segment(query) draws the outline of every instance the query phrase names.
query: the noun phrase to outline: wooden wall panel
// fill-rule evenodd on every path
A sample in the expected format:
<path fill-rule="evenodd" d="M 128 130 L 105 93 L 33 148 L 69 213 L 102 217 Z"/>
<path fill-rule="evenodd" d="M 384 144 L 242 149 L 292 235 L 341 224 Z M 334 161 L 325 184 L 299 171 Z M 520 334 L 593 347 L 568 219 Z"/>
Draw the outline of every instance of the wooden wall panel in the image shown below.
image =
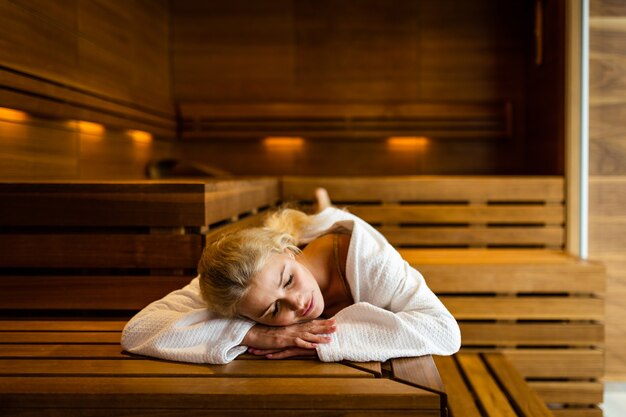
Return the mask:
<path fill-rule="evenodd" d="M 182 137 L 211 141 L 202 146 L 183 147 L 183 154 L 204 159 L 236 174 L 326 174 L 330 175 L 383 174 L 503 174 L 526 173 L 562 174 L 555 166 L 557 145 L 547 147 L 540 164 L 524 165 L 527 65 L 532 34 L 532 8 L 530 3 L 487 0 L 467 2 L 429 0 L 420 2 L 404 1 L 267 1 L 181 0 L 172 3 L 172 33 L 173 97 L 181 106 L 181 115 L 186 122 L 187 105 L 255 105 L 304 104 L 314 107 L 359 104 L 384 106 L 404 103 L 505 104 L 511 131 L 490 140 L 477 134 L 464 139 L 432 140 L 427 149 L 390 152 L 386 149 L 384 133 L 380 137 L 354 138 L 349 142 L 342 136 L 307 140 L 301 152 L 269 154 L 257 139 L 235 144 L 215 132 L 186 134 L 184 123 Z M 563 140 L 550 126 L 540 134 L 537 143 Z M 256 129 L 249 133 L 254 138 Z"/>
<path fill-rule="evenodd" d="M 608 277 L 606 301 L 607 316 L 606 341 L 606 380 L 622 380 L 626 379 L 626 324 L 623 319 L 626 313 L 623 301 L 626 295 L 626 190 L 626 146 L 624 140 L 626 133 L 623 121 L 626 114 L 626 9 L 624 2 L 609 0 L 591 0 L 590 5 L 590 105 L 589 109 L 590 147 L 590 181 L 589 202 L 590 210 L 589 229 L 590 233 L 589 244 L 590 256 L 605 263 Z"/>
<path fill-rule="evenodd" d="M 0 50 L 0 86 L 14 94 L 0 96 L 0 106 L 35 112 L 48 116 L 63 117 L 93 121 L 119 127 L 146 130 L 166 136 L 175 136 L 174 115 L 170 91 L 169 34 L 169 3 L 165 0 L 155 1 L 139 0 L 122 3 L 109 0 L 35 1 L 2 1 L 0 12 L 3 29 L 0 40 L 3 46 Z M 36 100 L 44 103 L 35 106 Z M 103 101 L 94 105 L 94 100 Z"/>
<path fill-rule="evenodd" d="M 0 111 L 0 179 L 38 180 L 61 179 L 145 179 L 145 165 L 152 160 L 172 155 L 172 143 L 159 140 L 142 141 L 134 139 L 125 132 L 105 129 L 102 133 L 82 133 L 77 123 L 57 120 L 50 120 L 29 116 L 23 121 L 9 120 Z"/>

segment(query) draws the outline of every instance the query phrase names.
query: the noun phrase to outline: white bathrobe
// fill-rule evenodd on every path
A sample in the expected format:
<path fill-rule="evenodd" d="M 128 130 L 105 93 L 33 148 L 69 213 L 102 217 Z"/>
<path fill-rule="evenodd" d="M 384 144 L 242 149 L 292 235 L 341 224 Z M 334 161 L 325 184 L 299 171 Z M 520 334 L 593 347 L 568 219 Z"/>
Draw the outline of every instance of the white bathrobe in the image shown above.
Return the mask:
<path fill-rule="evenodd" d="M 460 331 L 455 319 L 427 286 L 421 274 L 409 265 L 378 231 L 361 219 L 345 211 L 330 207 L 315 216 L 300 243 L 306 243 L 327 232 L 340 227 L 352 231 L 346 265 L 346 277 L 355 303 L 336 314 L 337 331 L 331 335 L 331 342 L 318 344 L 317 353 L 320 360 L 328 362 L 345 360 L 360 361 L 383 361 L 392 358 L 431 354 L 448 355 L 455 353 L 460 347 Z M 189 285 L 150 304 L 129 321 L 122 334 L 122 347 L 129 352 L 176 361 L 221 364 L 228 363 L 248 349 L 240 344 L 245 335 L 255 323 L 251 320 L 222 318 L 208 309 L 200 294 L 198 278 L 194 278 Z"/>

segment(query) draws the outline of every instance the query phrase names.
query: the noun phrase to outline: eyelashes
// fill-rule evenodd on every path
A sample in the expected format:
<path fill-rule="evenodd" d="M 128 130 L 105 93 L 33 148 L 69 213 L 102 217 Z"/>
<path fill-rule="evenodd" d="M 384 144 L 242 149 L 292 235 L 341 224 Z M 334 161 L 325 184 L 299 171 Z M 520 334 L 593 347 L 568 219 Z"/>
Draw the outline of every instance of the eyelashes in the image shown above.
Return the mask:
<path fill-rule="evenodd" d="M 277 301 L 274 306 L 274 308 L 272 312 L 272 317 L 274 317 L 279 313 L 280 309 L 280 303 L 281 302 Z M 293 281 L 294 277 L 294 275 L 292 274 L 290 274 L 288 279 L 284 286 L 284 288 L 288 287 Z"/>

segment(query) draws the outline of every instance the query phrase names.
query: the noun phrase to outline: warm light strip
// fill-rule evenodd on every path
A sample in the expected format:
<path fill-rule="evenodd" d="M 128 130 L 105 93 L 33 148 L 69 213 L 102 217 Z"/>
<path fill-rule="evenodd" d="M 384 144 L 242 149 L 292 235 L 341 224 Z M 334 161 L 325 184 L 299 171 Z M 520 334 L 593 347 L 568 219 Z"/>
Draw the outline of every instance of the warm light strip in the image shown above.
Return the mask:
<path fill-rule="evenodd" d="M 16 122 L 22 122 L 27 120 L 29 116 L 25 112 L 17 110 L 6 108 L 0 107 L 0 119 Z"/>
<path fill-rule="evenodd" d="M 97 135 L 103 134 L 105 129 L 103 125 L 91 122 L 83 121 L 77 121 L 77 125 L 78 129 L 81 133 Z"/>
<path fill-rule="evenodd" d="M 397 149 L 422 149 L 426 147 L 429 143 L 429 139 L 425 137 L 391 137 L 387 139 L 387 144 L 390 148 Z"/>
<path fill-rule="evenodd" d="M 151 134 L 147 132 L 143 131 L 135 130 L 128 130 L 127 132 L 135 142 L 140 143 L 149 143 L 151 142 L 153 138 Z"/>
<path fill-rule="evenodd" d="M 292 149 L 301 148 L 304 144 L 304 138 L 298 137 L 267 137 L 262 141 L 266 147 L 273 148 L 279 148 Z"/>

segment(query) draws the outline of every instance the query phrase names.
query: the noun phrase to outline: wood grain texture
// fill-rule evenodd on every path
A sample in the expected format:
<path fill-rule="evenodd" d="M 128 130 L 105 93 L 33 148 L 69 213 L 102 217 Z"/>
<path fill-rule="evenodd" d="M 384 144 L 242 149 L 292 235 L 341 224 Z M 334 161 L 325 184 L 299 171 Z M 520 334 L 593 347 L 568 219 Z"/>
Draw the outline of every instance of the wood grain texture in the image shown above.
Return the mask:
<path fill-rule="evenodd" d="M 460 353 L 456 355 L 459 364 L 462 368 L 471 385 L 473 390 L 476 394 L 478 400 L 489 417 L 518 417 L 505 395 L 499 388 L 496 382 L 492 378 L 487 368 L 478 355 L 473 354 Z"/>
<path fill-rule="evenodd" d="M 626 29 L 626 9 L 623 2 L 610 0 L 595 0 L 590 3 L 590 104 L 589 109 L 590 153 L 589 202 L 590 210 L 589 239 L 590 257 L 606 262 L 608 279 L 606 302 L 607 306 L 606 335 L 606 379 L 622 381 L 626 376 L 626 356 L 624 349 L 626 330 L 622 318 L 625 311 L 623 300 L 626 293 L 626 281 L 624 277 L 624 250 L 626 246 L 625 231 L 626 211 L 622 203 L 626 194 L 626 172 L 624 168 L 626 157 L 626 147 L 623 142 L 625 105 L 624 94 L 626 90 L 626 58 L 624 54 Z M 591 410 L 587 415 L 601 415 L 597 410 Z"/>
<path fill-rule="evenodd" d="M 552 324 L 538 323 L 474 323 L 460 322 L 460 326 L 464 346 L 481 345 L 514 346 L 520 345 L 531 346 L 598 346 L 604 344 L 605 333 L 603 324 L 589 324 L 567 323 Z"/>
<path fill-rule="evenodd" d="M 398 380 L 405 381 L 430 391 L 445 395 L 445 389 L 435 363 L 431 355 L 427 355 L 415 358 L 398 358 L 391 361 L 393 376 Z M 443 403 L 446 403 L 444 398 Z"/>
<path fill-rule="evenodd" d="M 4 43 L 11 46 L 2 50 L 3 67 L 0 71 L 0 82 L 4 87 L 16 88 L 14 96 L 4 96 L 5 105 L 46 115 L 95 121 L 128 128 L 139 128 L 170 136 L 174 133 L 173 109 L 170 103 L 169 72 L 169 11 L 166 2 L 133 1 L 121 7 L 109 1 L 79 2 L 68 3 L 63 6 L 41 2 L 7 1 L 1 7 L 4 25 L 7 29 L 2 36 Z M 149 24 L 149 30 L 131 22 Z M 35 107 L 37 101 L 46 102 Z"/>
<path fill-rule="evenodd" d="M 7 268 L 195 268 L 202 249 L 202 241 L 200 235 L 154 235 L 92 234 L 88 235 L 74 234 L 56 234 L 52 235 L 36 234 L 2 234 L 0 238 L 0 246 L 5 248 L 0 255 L 0 265 Z M 35 252 L 40 256 L 32 256 Z"/>
<path fill-rule="evenodd" d="M 536 381 L 528 383 L 546 403 L 552 403 L 587 404 L 597 404 L 603 402 L 603 384 L 598 382 L 578 382 L 574 381 L 568 382 L 547 382 Z"/>
<path fill-rule="evenodd" d="M 363 177 L 359 178 L 323 177 L 291 177 L 287 176 L 282 178 L 283 188 L 283 198 L 290 200 L 310 200 L 316 187 L 323 187 L 327 189 L 332 199 L 337 202 L 362 202 L 375 201 L 396 202 L 423 201 L 459 202 L 484 201 L 503 202 L 539 201 L 560 203 L 564 201 L 563 177 L 500 177 L 496 176 L 484 177 L 477 176 L 413 177 L 409 176 L 399 177 Z"/>
<path fill-rule="evenodd" d="M 243 377 L 255 378 L 267 377 L 332 378 L 374 378 L 371 373 L 362 371 L 340 364 L 306 360 L 293 360 L 281 362 L 273 361 L 234 361 L 226 365 L 205 365 L 165 362 L 149 360 L 74 359 L 70 360 L 48 359 L 0 359 L 0 376 L 39 376 L 68 377 L 81 376 L 123 376 L 212 377 L 236 378 Z"/>
<path fill-rule="evenodd" d="M 485 354 L 484 359 L 492 373 L 494 374 L 499 382 L 509 393 L 517 409 L 521 410 L 523 415 L 541 417 L 554 417 L 539 397 L 526 383 L 524 379 L 507 361 L 501 354 Z"/>
<path fill-rule="evenodd" d="M 27 307 L 33 310 L 68 309 L 81 310 L 121 310 L 138 311 L 153 301 L 162 298 L 170 292 L 181 288 L 188 284 L 195 276 L 158 275 L 130 276 L 121 275 L 95 276 L 60 276 L 56 275 L 42 276 L 29 276 L 1 275 L 0 280 L 0 292 L 4 295 L 0 300 L 0 308 L 9 309 L 22 309 Z M 46 324 L 58 328 L 56 322 Z"/>
<path fill-rule="evenodd" d="M 604 300 L 597 298 L 567 297 L 509 297 L 505 296 L 495 297 L 440 296 L 440 299 L 457 319 L 466 320 L 494 319 L 505 320 L 531 319 L 540 320 L 604 320 Z"/>
<path fill-rule="evenodd" d="M 463 375 L 458 367 L 457 363 L 453 357 L 443 356 L 436 356 L 434 359 L 444 384 L 448 393 L 448 405 L 454 416 L 479 417 L 482 415 L 477 406 L 468 386 L 464 380 Z"/>
<path fill-rule="evenodd" d="M 597 379 L 602 377 L 604 372 L 604 355 L 602 350 L 598 349 L 503 349 L 502 351 L 510 362 L 514 364 L 515 368 L 526 378 L 540 378 Z"/>
<path fill-rule="evenodd" d="M 158 409 L 163 408 L 199 408 L 225 410 L 230 409 L 256 409 L 261 404 L 268 409 L 334 409 L 338 410 L 347 409 L 392 409 L 439 410 L 439 397 L 435 394 L 385 379 L 365 378 L 328 378 L 323 385 L 314 378 L 303 378 L 295 385 L 292 378 L 235 378 L 221 379 L 161 377 L 148 378 L 136 377 L 119 378 L 107 377 L 98 378 L 80 377 L 68 378 L 56 377 L 1 377 L 0 382 L 0 398 L 5 408 L 64 408 L 101 407 Z"/>

